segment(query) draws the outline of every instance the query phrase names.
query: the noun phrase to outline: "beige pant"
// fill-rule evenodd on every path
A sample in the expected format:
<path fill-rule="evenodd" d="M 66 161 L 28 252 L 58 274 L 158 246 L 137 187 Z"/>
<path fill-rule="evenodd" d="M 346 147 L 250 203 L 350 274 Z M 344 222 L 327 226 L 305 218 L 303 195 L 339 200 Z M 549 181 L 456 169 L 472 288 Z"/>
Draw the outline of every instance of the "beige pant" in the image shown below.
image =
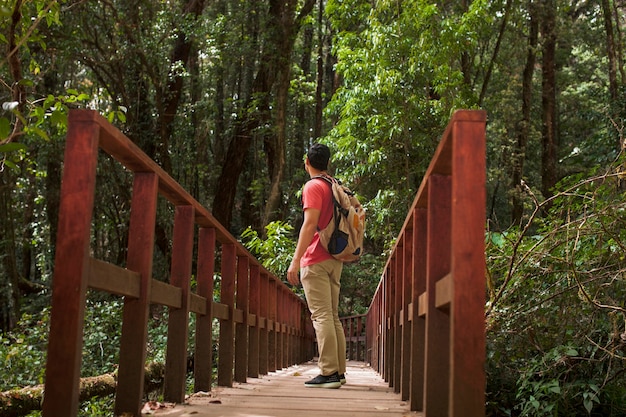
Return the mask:
<path fill-rule="evenodd" d="M 340 286 L 340 279 L 343 265 L 341 261 L 332 259 L 302 268 L 301 273 L 301 279 L 316 335 L 319 351 L 319 358 L 318 365 L 322 375 L 327 376 L 337 372 L 344 374 L 346 370 L 346 343 L 344 331 L 338 315 L 338 309 Z"/>

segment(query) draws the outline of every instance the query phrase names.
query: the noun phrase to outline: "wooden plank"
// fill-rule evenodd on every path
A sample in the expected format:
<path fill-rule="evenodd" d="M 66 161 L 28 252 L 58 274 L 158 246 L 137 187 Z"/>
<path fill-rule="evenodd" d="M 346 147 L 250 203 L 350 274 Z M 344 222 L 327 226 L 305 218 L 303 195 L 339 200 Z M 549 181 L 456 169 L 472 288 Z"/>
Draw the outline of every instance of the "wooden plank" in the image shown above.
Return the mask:
<path fill-rule="evenodd" d="M 246 384 L 235 383 L 232 388 L 218 388 L 209 395 L 192 395 L 184 404 L 176 405 L 172 408 L 157 410 L 154 416 L 180 417 L 189 416 L 206 417 L 218 415 L 224 417 L 238 417 L 251 415 L 281 417 L 306 416 L 321 415 L 325 417 L 423 417 L 422 414 L 409 411 L 407 403 L 400 398 L 373 369 L 360 362 L 349 361 L 347 365 L 347 384 L 338 389 L 311 389 L 304 386 L 305 381 L 317 375 L 319 371 L 315 362 L 297 365 L 272 373 L 265 377 L 252 379 Z"/>
<path fill-rule="evenodd" d="M 260 328 L 259 324 L 260 302 L 260 268 L 256 265 L 250 265 L 249 305 L 249 315 L 248 324 L 249 328 L 248 351 L 248 372 L 247 376 L 255 378 L 259 377 L 259 362 Z"/>
<path fill-rule="evenodd" d="M 212 302 L 212 312 L 214 317 L 221 320 L 233 320 L 230 313 L 230 309 L 228 305 L 216 302 Z"/>
<path fill-rule="evenodd" d="M 174 308 L 182 308 L 182 302 L 183 293 L 182 289 L 167 283 L 153 279 L 151 281 L 151 304 L 158 304 Z"/>
<path fill-rule="evenodd" d="M 248 300 L 249 294 L 249 263 L 247 257 L 239 256 L 237 264 L 236 302 L 237 310 L 241 317 L 236 316 L 235 335 L 235 357 L 234 380 L 238 382 L 246 382 L 248 370 L 248 333 L 247 316 L 249 308 Z"/>
<path fill-rule="evenodd" d="M 204 301 L 205 311 L 196 316 L 196 331 L 195 348 L 194 371 L 194 392 L 210 391 L 212 382 L 212 372 L 213 342 L 212 338 L 213 330 L 213 313 L 212 304 L 214 284 L 215 252 L 215 228 L 200 228 L 198 238 L 197 273 L 197 293 Z"/>
<path fill-rule="evenodd" d="M 143 393 L 144 375 L 146 355 L 144 347 L 147 341 L 147 329 L 152 291 L 152 267 L 158 191 L 158 177 L 151 173 L 136 173 L 134 180 L 133 197 L 131 207 L 127 268 L 140 274 L 140 295 L 125 297 L 122 324 L 122 333 L 120 345 L 119 376 L 116 395 L 115 414 L 120 415 L 127 413 L 139 415 Z"/>
<path fill-rule="evenodd" d="M 450 304 L 452 299 L 453 289 L 453 282 L 451 273 L 447 275 L 437 281 L 435 287 L 436 294 L 435 295 L 435 307 L 449 314 L 450 308 Z"/>
<path fill-rule="evenodd" d="M 269 322 L 268 324 L 269 301 L 268 297 L 269 287 L 269 278 L 267 273 L 261 273 L 260 278 L 259 301 L 260 305 L 259 306 L 260 315 L 259 320 L 260 326 L 259 345 L 259 375 L 266 375 L 268 372 L 268 352 L 269 354 L 268 345 L 268 330 Z"/>
<path fill-rule="evenodd" d="M 402 375 L 401 373 L 400 388 L 401 396 L 404 401 L 409 400 L 410 392 L 411 357 L 413 353 L 411 346 L 411 329 L 408 319 L 408 306 L 411 300 L 413 280 L 413 230 L 406 230 L 403 236 L 404 241 L 403 244 L 404 251 L 402 264 L 400 265 L 402 276 L 401 300 L 402 304 L 401 316 L 402 322 L 401 345 Z"/>
<path fill-rule="evenodd" d="M 170 309 L 168 319 L 168 328 L 164 386 L 164 401 L 183 402 L 185 398 L 185 390 L 187 363 L 187 348 L 189 329 L 189 313 L 190 285 L 194 244 L 194 218 L 195 214 L 193 206 L 177 206 L 175 212 L 172 251 L 170 283 L 181 291 L 181 308 Z"/>
<path fill-rule="evenodd" d="M 127 269 L 93 258 L 89 258 L 89 265 L 88 286 L 93 289 L 104 291 L 115 295 L 126 296 L 134 298 L 139 298 L 140 294 L 141 276 L 138 272 L 131 271 Z"/>
<path fill-rule="evenodd" d="M 235 322 L 232 317 L 220 321 L 219 343 L 218 380 L 218 386 L 224 386 L 231 387 L 233 382 L 234 341 Z M 230 312 L 234 311 L 236 272 L 236 265 L 237 261 L 235 244 L 222 244 L 222 275 L 220 301 L 223 304 L 227 305 Z"/>
<path fill-rule="evenodd" d="M 276 330 L 274 325 L 276 321 L 277 313 L 277 308 L 276 304 L 277 300 L 277 281 L 271 278 L 269 279 L 268 294 L 268 331 L 269 329 L 268 338 L 268 372 L 274 372 L 277 368 L 277 343 Z"/>
<path fill-rule="evenodd" d="M 425 345 L 425 317 L 427 308 L 426 275 L 427 249 L 426 245 L 427 233 L 427 210 L 416 208 L 413 214 L 413 283 L 411 295 L 412 302 L 410 315 L 411 327 L 411 337 L 412 355 L 410 367 L 411 376 L 410 381 L 410 410 L 419 411 L 423 410 L 424 394 Z"/>
<path fill-rule="evenodd" d="M 98 127 L 91 123 L 70 123 L 68 130 L 61 190 L 52 295 L 52 306 L 46 370 L 46 393 L 43 406 L 44 417 L 67 416 L 76 416 L 78 411 L 78 396 L 82 349 L 83 327 L 89 260 L 88 251 L 90 239 L 90 227 L 93 209 L 99 133 Z"/>
<path fill-rule="evenodd" d="M 448 416 L 449 382 L 448 378 L 450 365 L 449 360 L 450 327 L 449 316 L 435 308 L 436 280 L 450 271 L 450 225 L 451 181 L 449 177 L 434 175 L 429 178 L 429 198 L 427 226 L 427 260 L 426 283 L 427 302 L 425 346 L 425 386 L 424 413 L 428 416 Z"/>
<path fill-rule="evenodd" d="M 485 163 L 485 124 L 484 120 L 456 120 L 453 126 L 455 143 L 453 157 L 452 191 L 453 195 L 452 216 L 452 248 L 453 264 L 452 319 L 453 344 L 451 348 L 452 361 L 450 373 L 450 383 L 452 394 L 450 401 L 450 417 L 476 417 L 485 415 L 485 374 L 484 367 L 486 352 L 484 312 L 485 300 L 485 263 L 484 232 L 486 212 L 485 203 L 486 198 L 485 183 L 486 168 Z"/>
<path fill-rule="evenodd" d="M 190 294 L 189 307 L 189 311 L 201 315 L 205 315 L 207 311 L 207 299 L 196 294 Z"/>
<path fill-rule="evenodd" d="M 397 248 L 393 265 L 394 273 L 394 293 L 395 297 L 394 302 L 394 320 L 395 324 L 394 331 L 394 341 L 393 384 L 394 390 L 397 394 L 401 392 L 402 367 L 402 339 L 403 341 L 401 322 L 402 299 L 403 291 L 403 271 L 404 251 L 403 247 L 404 243 L 403 234 L 400 238 L 401 241 Z"/>

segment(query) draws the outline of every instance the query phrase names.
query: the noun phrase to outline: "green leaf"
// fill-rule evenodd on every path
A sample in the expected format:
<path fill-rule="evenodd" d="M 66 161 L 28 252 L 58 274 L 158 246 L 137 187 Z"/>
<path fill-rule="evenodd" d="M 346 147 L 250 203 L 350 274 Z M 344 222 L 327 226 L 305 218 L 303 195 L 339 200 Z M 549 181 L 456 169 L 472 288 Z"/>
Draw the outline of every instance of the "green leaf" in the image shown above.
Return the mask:
<path fill-rule="evenodd" d="M 9 143 L 8 143 L 0 145 L 0 152 L 2 152 L 6 153 L 21 150 L 26 150 L 27 146 L 21 143 L 13 142 Z"/>
<path fill-rule="evenodd" d="M 7 118 L 3 117 L 0 117 L 0 139 L 4 139 L 8 137 L 11 131 L 10 122 Z"/>

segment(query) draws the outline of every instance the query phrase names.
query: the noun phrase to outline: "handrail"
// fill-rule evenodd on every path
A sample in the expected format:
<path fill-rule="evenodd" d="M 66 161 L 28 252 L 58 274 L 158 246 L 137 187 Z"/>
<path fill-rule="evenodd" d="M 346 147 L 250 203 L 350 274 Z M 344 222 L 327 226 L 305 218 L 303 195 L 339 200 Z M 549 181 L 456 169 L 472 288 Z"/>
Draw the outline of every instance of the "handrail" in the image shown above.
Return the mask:
<path fill-rule="evenodd" d="M 275 276 L 264 268 L 209 212 L 131 141 L 96 112 L 88 110 L 71 110 L 69 120 L 61 194 L 52 296 L 52 306 L 43 409 L 44 417 L 77 416 L 84 316 L 87 287 L 124 296 L 115 415 L 140 416 L 143 394 L 149 305 L 160 304 L 169 307 L 167 347 L 164 383 L 164 400 L 179 403 L 184 401 L 187 363 L 187 340 L 189 329 L 189 313 L 196 313 L 194 368 L 194 390 L 210 391 L 212 380 L 212 334 L 213 318 L 219 319 L 219 355 L 217 384 L 231 387 L 234 381 L 245 382 L 247 377 L 254 377 L 311 359 L 314 353 L 314 334 L 305 303 Z M 133 173 L 134 177 L 126 268 L 91 258 L 89 249 L 99 147 Z M 157 201 L 160 194 L 175 207 L 171 267 L 169 284 L 152 279 L 152 267 Z M 213 301 L 213 280 L 217 254 L 221 257 L 221 293 L 219 302 Z M 197 241 L 196 294 L 190 290 L 195 237 Z"/>
<path fill-rule="evenodd" d="M 455 112 L 443 135 L 385 267 L 376 292 L 365 318 L 367 359 L 405 401 L 410 400 L 411 411 L 423 411 L 425 416 L 485 417 L 485 326 L 484 322 L 485 284 L 484 228 L 485 222 L 485 138 L 486 112 L 462 110 Z"/>

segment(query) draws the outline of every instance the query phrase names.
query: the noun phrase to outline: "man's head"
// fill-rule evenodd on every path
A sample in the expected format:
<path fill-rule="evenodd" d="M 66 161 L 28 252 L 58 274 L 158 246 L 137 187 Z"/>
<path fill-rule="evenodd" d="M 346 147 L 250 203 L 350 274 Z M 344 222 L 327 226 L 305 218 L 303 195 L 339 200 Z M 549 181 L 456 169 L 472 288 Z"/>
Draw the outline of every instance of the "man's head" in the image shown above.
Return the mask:
<path fill-rule="evenodd" d="M 314 168 L 320 171 L 326 171 L 328 168 L 328 164 L 330 157 L 330 152 L 329 148 L 325 145 L 318 143 L 314 143 L 309 149 L 307 155 L 308 160 L 310 165 Z"/>

